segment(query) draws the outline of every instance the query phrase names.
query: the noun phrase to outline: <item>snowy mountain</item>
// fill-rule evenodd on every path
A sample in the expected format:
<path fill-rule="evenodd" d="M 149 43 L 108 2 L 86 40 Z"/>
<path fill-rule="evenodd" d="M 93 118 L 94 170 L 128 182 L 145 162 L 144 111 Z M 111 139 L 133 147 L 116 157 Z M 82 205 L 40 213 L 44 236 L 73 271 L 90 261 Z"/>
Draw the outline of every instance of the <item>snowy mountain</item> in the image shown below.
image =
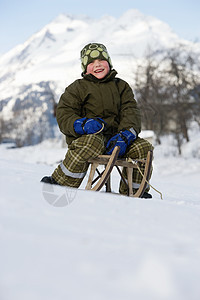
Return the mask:
<path fill-rule="evenodd" d="M 58 98 L 66 86 L 80 76 L 81 70 L 79 57 L 80 51 L 85 44 L 92 41 L 102 42 L 106 45 L 111 56 L 114 67 L 118 72 L 121 77 L 132 83 L 132 74 L 135 60 L 143 56 L 147 48 L 150 47 L 154 50 L 166 49 L 183 46 L 187 51 L 200 52 L 198 44 L 194 44 L 188 41 L 180 39 L 171 29 L 168 25 L 153 17 L 144 15 L 136 10 L 129 10 L 119 18 L 115 18 L 110 16 L 105 16 L 100 19 L 92 19 L 85 16 L 75 17 L 67 15 L 60 15 L 54 20 L 28 39 L 25 43 L 16 47 L 1 57 L 0 58 L 0 116 L 5 122 L 16 117 L 16 102 L 18 112 L 22 110 L 26 105 L 27 100 L 29 103 L 29 112 L 27 112 L 33 123 L 38 121 L 41 123 L 42 116 L 45 112 L 50 120 L 52 115 L 49 109 Z M 48 97 L 44 97 L 44 90 L 41 91 L 41 83 L 46 82 Z M 38 103 L 37 119 L 35 119 L 36 111 L 31 107 L 34 101 Z M 53 136 L 53 130 L 48 136 Z M 50 101 L 50 94 L 54 96 Z M 37 134 L 34 139 L 40 138 Z M 23 96 L 26 90 L 26 98 Z M 35 98 L 31 97 L 35 92 Z"/>

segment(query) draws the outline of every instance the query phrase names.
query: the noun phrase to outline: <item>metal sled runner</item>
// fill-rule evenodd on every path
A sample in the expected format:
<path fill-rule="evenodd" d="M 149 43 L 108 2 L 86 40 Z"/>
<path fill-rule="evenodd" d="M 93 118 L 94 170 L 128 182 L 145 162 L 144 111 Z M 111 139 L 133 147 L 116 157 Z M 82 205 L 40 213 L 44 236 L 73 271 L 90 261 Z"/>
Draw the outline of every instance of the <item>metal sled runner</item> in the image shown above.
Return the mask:
<path fill-rule="evenodd" d="M 122 179 L 128 187 L 128 196 L 137 197 L 139 198 L 142 197 L 148 184 L 150 177 L 151 173 L 153 156 L 153 152 L 149 151 L 146 159 L 141 159 L 128 161 L 125 159 L 118 159 L 118 156 L 120 149 L 117 145 L 113 151 L 111 155 L 100 155 L 96 158 L 88 161 L 91 165 L 88 181 L 85 190 L 99 191 L 106 184 L 106 192 L 111 192 L 111 183 L 110 176 L 112 171 L 114 167 L 116 167 Z M 145 164 L 144 174 L 142 174 L 143 178 L 139 188 L 135 194 L 133 194 L 132 180 L 133 168 L 138 168 L 140 171 L 138 164 Z M 119 167 L 125 167 L 127 170 L 127 182 L 125 179 Z M 98 169 L 98 165 L 105 165 L 105 170 L 100 173 Z M 95 172 L 96 170 L 99 175 L 94 179 Z"/>

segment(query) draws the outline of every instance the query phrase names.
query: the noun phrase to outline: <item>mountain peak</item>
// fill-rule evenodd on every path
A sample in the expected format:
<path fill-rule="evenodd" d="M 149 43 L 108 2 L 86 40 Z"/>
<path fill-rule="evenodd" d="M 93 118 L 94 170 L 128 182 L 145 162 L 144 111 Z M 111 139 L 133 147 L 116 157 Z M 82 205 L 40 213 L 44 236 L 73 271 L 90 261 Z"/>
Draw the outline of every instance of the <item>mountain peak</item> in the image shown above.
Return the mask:
<path fill-rule="evenodd" d="M 165 23 L 153 17 L 144 15 L 136 9 L 130 9 L 118 18 L 107 15 L 103 16 L 99 19 L 93 19 L 83 15 L 77 16 L 73 16 L 69 14 L 61 14 L 28 39 L 24 44 L 18 46 L 0 58 L 1 62 L 0 77 L 1 82 L 0 86 L 0 90 L 4 90 L 3 85 L 12 74 L 12 84 L 17 85 L 39 81 L 48 80 L 54 80 L 59 83 L 61 79 L 65 81 L 70 82 L 80 74 L 79 52 L 84 45 L 92 41 L 100 41 L 107 46 L 114 63 L 118 71 L 129 73 L 130 57 L 138 58 L 143 56 L 148 45 L 152 46 L 153 50 L 159 49 L 168 49 L 182 43 L 188 46 L 189 42 L 181 39 L 173 33 L 172 29 Z M 190 48 L 194 47 L 194 43 L 190 43 Z"/>
<path fill-rule="evenodd" d="M 133 84 L 132 78 L 135 61 L 143 57 L 148 46 L 150 45 L 153 51 L 158 50 L 169 49 L 177 47 L 182 43 L 188 51 L 193 51 L 200 52 L 198 45 L 181 39 L 173 33 L 170 27 L 165 23 L 153 17 L 144 15 L 136 9 L 131 9 L 118 18 L 106 15 L 101 17 L 100 19 L 90 18 L 86 16 L 74 16 L 67 14 L 61 14 L 28 39 L 25 43 L 16 47 L 0 58 L 0 90 L 1 100 L 0 112 L 3 117 L 15 114 L 14 121 L 17 109 L 23 116 L 27 113 L 23 110 L 31 111 L 32 128 L 40 135 L 44 135 L 44 132 L 37 131 L 37 124 L 43 124 L 51 129 L 52 119 L 52 113 L 53 105 L 58 99 L 65 87 L 76 79 L 80 77 L 81 71 L 81 67 L 79 59 L 80 51 L 84 45 L 93 41 L 102 43 L 106 45 L 110 54 L 114 67 L 118 72 L 119 76 Z M 28 132 L 30 126 L 28 118 L 23 131 Z"/>
<path fill-rule="evenodd" d="M 121 15 L 120 19 L 123 18 L 128 18 L 130 22 L 130 18 L 134 18 L 132 17 L 139 18 L 143 18 L 146 16 L 138 10 L 136 9 L 130 9 L 128 10 L 122 14 L 122 17 Z"/>

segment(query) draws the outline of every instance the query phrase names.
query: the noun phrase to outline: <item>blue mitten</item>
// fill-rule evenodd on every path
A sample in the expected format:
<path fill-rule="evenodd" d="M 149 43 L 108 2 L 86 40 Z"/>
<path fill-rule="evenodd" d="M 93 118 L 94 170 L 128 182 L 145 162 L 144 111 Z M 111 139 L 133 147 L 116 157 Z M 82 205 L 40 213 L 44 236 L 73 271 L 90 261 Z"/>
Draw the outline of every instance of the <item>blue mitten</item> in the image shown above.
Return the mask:
<path fill-rule="evenodd" d="M 119 156 L 123 156 L 125 154 L 127 147 L 128 146 L 136 139 L 136 135 L 135 135 L 131 132 L 128 130 L 123 130 L 125 131 L 121 131 L 117 134 L 112 137 L 108 142 L 106 146 L 106 154 L 110 155 L 115 147 L 115 146 L 119 146 L 120 148 Z"/>
<path fill-rule="evenodd" d="M 100 118 L 89 118 L 83 117 L 85 118 L 77 119 L 74 123 L 74 128 L 75 132 L 81 135 L 86 134 L 91 134 L 96 133 L 102 129 L 106 123 L 105 121 Z"/>

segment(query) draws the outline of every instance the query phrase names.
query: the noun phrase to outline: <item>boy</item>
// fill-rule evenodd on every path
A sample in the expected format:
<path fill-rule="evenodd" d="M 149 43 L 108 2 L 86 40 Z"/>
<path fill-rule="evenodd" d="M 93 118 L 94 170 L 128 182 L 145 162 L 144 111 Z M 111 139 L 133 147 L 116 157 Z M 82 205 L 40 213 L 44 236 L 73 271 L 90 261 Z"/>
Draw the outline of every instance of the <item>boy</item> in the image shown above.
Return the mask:
<path fill-rule="evenodd" d="M 95 43 L 90 43 L 81 50 L 82 78 L 77 80 L 67 87 L 61 97 L 57 107 L 56 115 L 58 124 L 61 131 L 66 137 L 68 148 L 65 158 L 61 164 L 55 169 L 52 175 L 43 177 L 41 181 L 46 183 L 63 185 L 78 188 L 80 185 L 87 171 L 89 165 L 87 161 L 90 158 L 94 158 L 101 154 L 111 154 L 116 145 L 120 146 L 119 157 L 129 157 L 133 159 L 141 159 L 146 158 L 148 151 L 154 147 L 147 141 L 138 137 L 141 130 L 141 119 L 139 110 L 131 88 L 124 80 L 116 77 L 117 72 L 113 69 L 111 60 L 106 48 L 103 44 Z M 133 169 L 133 186 L 134 192 L 139 188 L 142 178 L 137 169 Z M 127 196 L 127 186 L 121 179 L 119 192 Z M 152 198 L 147 189 L 142 197 L 148 198 Z M 127 178 L 125 168 L 123 172 L 124 177 Z"/>

